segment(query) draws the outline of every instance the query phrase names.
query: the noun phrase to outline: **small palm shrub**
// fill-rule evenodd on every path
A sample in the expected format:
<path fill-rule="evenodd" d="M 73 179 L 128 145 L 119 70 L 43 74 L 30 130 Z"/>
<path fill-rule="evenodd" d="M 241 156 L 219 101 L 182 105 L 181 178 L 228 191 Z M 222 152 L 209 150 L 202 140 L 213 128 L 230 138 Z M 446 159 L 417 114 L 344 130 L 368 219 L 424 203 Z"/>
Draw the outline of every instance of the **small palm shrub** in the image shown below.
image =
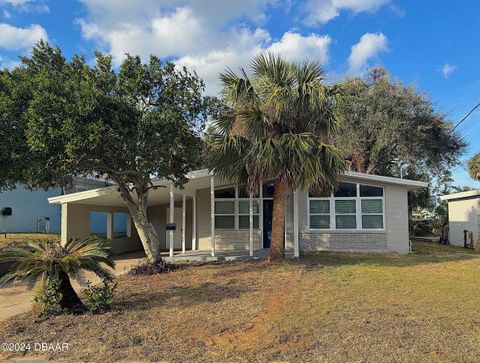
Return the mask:
<path fill-rule="evenodd" d="M 39 285 L 42 292 L 36 299 L 49 311 L 50 301 L 57 301 L 60 309 L 67 312 L 81 312 L 87 310 L 72 286 L 70 277 L 82 281 L 84 271 L 91 271 L 104 280 L 112 280 L 113 276 L 111 272 L 104 267 L 114 268 L 115 264 L 109 257 L 109 250 L 100 239 L 93 237 L 82 239 L 71 239 L 63 247 L 59 240 L 39 240 L 5 247 L 0 249 L 0 263 L 10 263 L 11 266 L 7 274 L 0 278 L 0 285 L 17 280 L 28 280 L 31 286 Z"/>
<path fill-rule="evenodd" d="M 114 296 L 114 292 L 117 286 L 117 283 L 112 284 L 112 281 L 104 280 L 102 286 L 94 286 L 89 282 L 87 283 L 87 287 L 84 292 L 86 298 L 86 302 L 90 311 L 94 313 L 102 313 L 108 311 L 110 311 L 113 303 Z"/>

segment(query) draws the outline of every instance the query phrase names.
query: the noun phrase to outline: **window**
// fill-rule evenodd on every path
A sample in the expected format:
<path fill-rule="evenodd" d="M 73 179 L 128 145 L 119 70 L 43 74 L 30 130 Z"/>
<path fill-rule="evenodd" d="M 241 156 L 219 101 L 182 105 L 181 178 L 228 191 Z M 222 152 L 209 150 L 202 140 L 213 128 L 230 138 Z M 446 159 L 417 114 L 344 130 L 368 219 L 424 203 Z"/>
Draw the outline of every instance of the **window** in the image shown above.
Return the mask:
<path fill-rule="evenodd" d="M 330 199 L 321 199 L 319 200 L 309 200 L 310 220 L 310 228 L 317 229 L 330 229 Z"/>
<path fill-rule="evenodd" d="M 336 217 L 335 215 L 336 227 L 338 229 L 356 229 L 357 225 L 356 224 L 356 200 L 335 200 L 335 211 Z"/>
<path fill-rule="evenodd" d="M 361 199 L 362 225 L 362 229 L 383 229 L 383 199 Z"/>
<path fill-rule="evenodd" d="M 91 212 L 90 213 L 90 234 L 102 238 L 106 238 L 107 236 L 107 213 L 105 212 L 99 212 L 93 211 Z"/>
<path fill-rule="evenodd" d="M 228 187 L 230 188 L 226 188 L 216 189 L 214 193 L 215 194 L 215 198 L 223 199 L 230 198 L 235 198 L 235 188 L 233 187 Z"/>
<path fill-rule="evenodd" d="M 215 229 L 249 229 L 250 225 L 249 195 L 248 194 L 245 187 L 229 187 L 225 188 L 220 188 L 215 190 Z M 253 199 L 253 228 L 258 230 L 260 222 L 260 199 Z"/>
<path fill-rule="evenodd" d="M 366 185 L 360 185 L 360 197 L 382 197 L 383 195 L 383 188 L 379 187 L 372 186 Z"/>
<path fill-rule="evenodd" d="M 250 223 L 249 216 L 249 211 L 250 205 L 249 201 L 239 201 L 239 208 L 238 212 L 239 216 L 238 223 L 238 229 L 249 229 Z M 259 226 L 259 203 L 256 199 L 252 201 L 253 209 L 253 228 L 258 230 Z"/>
<path fill-rule="evenodd" d="M 356 197 L 357 195 L 357 185 L 352 183 L 346 183 L 342 182 L 341 184 L 340 182 L 339 188 L 335 191 L 334 196 L 335 197 Z"/>
<path fill-rule="evenodd" d="M 311 229 L 326 229 L 349 230 L 365 229 L 368 230 L 384 230 L 384 188 L 376 186 L 342 182 L 339 186 L 333 193 L 327 193 L 319 191 L 313 191 L 309 193 L 309 225 Z"/>
<path fill-rule="evenodd" d="M 128 237 L 127 234 L 128 226 L 127 228 L 128 218 L 128 214 L 123 212 L 115 212 L 113 217 L 114 221 L 113 228 L 114 226 L 114 238 L 121 238 Z"/>
<path fill-rule="evenodd" d="M 215 201 L 215 228 L 220 229 L 235 229 L 235 201 Z"/>

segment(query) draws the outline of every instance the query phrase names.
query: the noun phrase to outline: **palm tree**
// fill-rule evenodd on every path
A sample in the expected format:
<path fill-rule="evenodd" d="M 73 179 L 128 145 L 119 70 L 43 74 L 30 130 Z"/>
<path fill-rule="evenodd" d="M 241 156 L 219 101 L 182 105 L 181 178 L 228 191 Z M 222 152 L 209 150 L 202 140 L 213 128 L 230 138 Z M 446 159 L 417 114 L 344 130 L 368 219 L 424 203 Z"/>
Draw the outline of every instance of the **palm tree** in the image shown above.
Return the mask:
<path fill-rule="evenodd" d="M 113 278 L 112 273 L 104 267 L 102 263 L 109 267 L 114 268 L 115 264 L 109 257 L 109 249 L 102 241 L 95 237 L 91 237 L 80 240 L 71 239 L 63 247 L 59 240 L 41 240 L 12 245 L 0 249 L 0 263 L 6 263 L 11 264 L 10 271 L 0 279 L 0 285 L 16 280 L 27 280 L 33 284 L 40 282 L 43 286 L 52 278 L 58 279 L 60 283 L 59 291 L 62 295 L 60 302 L 61 307 L 69 311 L 84 310 L 84 306 L 71 284 L 70 276 L 81 280 L 83 271 L 91 271 L 104 280 L 109 280 Z"/>
<path fill-rule="evenodd" d="M 470 177 L 476 180 L 480 180 L 480 153 L 476 153 L 472 158 L 467 161 L 467 167 Z"/>
<path fill-rule="evenodd" d="M 337 183 L 340 175 L 344 170 L 344 163 L 337 149 L 328 143 L 330 133 L 334 131 L 340 118 L 340 105 L 342 98 L 339 86 L 328 86 L 324 84 L 324 74 L 318 63 L 306 62 L 298 65 L 271 54 L 258 56 L 253 60 L 251 78 L 242 68 L 240 77 L 230 70 L 220 75 L 223 86 L 224 104 L 211 126 L 206 138 L 207 146 L 207 162 L 211 170 L 218 176 L 229 179 L 238 184 L 246 184 L 249 193 L 256 194 L 261 186 L 262 181 L 273 180 L 275 185 L 273 208 L 271 245 L 269 255 L 270 260 L 284 259 L 284 231 L 285 203 L 288 193 L 295 190 L 332 190 Z"/>

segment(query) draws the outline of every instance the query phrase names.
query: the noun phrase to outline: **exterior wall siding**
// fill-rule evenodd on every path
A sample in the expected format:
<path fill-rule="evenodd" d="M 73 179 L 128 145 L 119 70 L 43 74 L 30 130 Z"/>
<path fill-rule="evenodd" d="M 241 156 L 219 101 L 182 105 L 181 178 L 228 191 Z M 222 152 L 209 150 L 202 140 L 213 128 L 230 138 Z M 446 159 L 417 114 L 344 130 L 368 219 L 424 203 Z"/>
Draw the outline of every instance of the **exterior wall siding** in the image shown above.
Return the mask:
<path fill-rule="evenodd" d="M 77 204 L 61 204 L 61 220 L 62 228 L 61 237 L 62 243 L 66 243 L 67 240 L 71 238 L 84 238 L 90 236 L 90 212 L 127 212 L 126 208 Z M 141 250 L 143 249 L 138 235 L 132 221 L 131 237 L 115 238 L 107 241 L 106 244 L 111 247 L 111 252 L 114 254 L 119 254 Z"/>
<path fill-rule="evenodd" d="M 458 246 L 464 246 L 464 230 L 472 231 L 474 240 L 476 242 L 479 238 L 478 212 L 480 205 L 480 198 L 471 198 L 473 199 L 449 200 L 448 203 L 449 229 L 449 238 L 450 244 Z"/>
<path fill-rule="evenodd" d="M 374 185 L 385 187 L 385 231 L 370 231 L 366 230 L 350 231 L 343 232 L 339 230 L 328 231 L 312 230 L 308 229 L 308 194 L 304 192 L 300 192 L 298 196 L 299 200 L 299 247 L 302 252 L 306 252 L 322 250 L 351 251 L 391 252 L 408 253 L 410 249 L 410 245 L 408 231 L 408 210 L 407 187 L 399 185 L 374 183 Z M 290 197 L 287 203 L 287 237 L 286 248 L 293 248 L 293 203 Z M 343 181 L 356 183 L 360 182 L 356 179 L 345 178 Z"/>

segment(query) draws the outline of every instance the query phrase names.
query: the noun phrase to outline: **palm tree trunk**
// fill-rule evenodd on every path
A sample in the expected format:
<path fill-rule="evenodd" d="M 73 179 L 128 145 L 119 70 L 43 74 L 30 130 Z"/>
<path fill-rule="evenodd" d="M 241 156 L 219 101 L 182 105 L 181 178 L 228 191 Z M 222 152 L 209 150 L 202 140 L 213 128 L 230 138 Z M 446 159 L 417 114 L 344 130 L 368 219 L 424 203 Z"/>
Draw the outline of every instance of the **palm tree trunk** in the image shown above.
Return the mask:
<path fill-rule="evenodd" d="M 61 270 L 58 275 L 60 282 L 60 291 L 62 295 L 62 298 L 60 302 L 60 306 L 70 312 L 81 312 L 85 311 L 85 307 L 78 296 L 76 292 L 71 284 L 68 274 Z"/>
<path fill-rule="evenodd" d="M 272 261 L 284 260 L 285 215 L 285 203 L 288 191 L 287 186 L 282 182 L 280 178 L 275 179 L 275 188 L 273 200 L 272 232 L 270 249 L 269 254 L 269 260 Z"/>

